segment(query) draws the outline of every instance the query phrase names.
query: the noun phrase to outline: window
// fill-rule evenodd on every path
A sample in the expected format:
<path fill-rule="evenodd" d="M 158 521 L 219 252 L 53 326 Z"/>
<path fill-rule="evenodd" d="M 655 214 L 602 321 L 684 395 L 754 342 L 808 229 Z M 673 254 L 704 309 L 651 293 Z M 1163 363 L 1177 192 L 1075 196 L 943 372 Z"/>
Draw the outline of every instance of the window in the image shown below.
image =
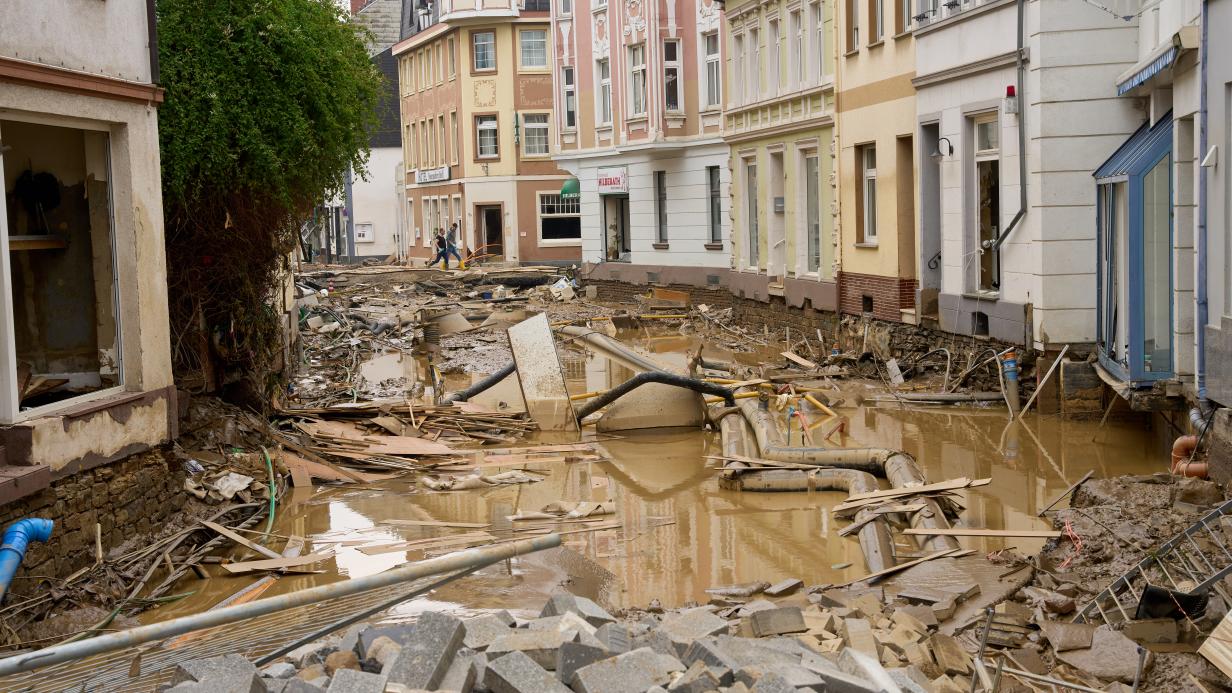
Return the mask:
<path fill-rule="evenodd" d="M 607 0 L 596 0 L 594 4 L 595 4 L 596 9 L 598 8 L 602 8 L 607 6 Z"/>
<path fill-rule="evenodd" d="M 564 198 L 558 193 L 539 193 L 540 240 L 545 241 L 566 241 L 575 242 L 581 240 L 580 198 Z"/>
<path fill-rule="evenodd" d="M 403 127 L 403 137 L 404 159 L 407 170 L 417 168 L 414 160 L 413 135 L 413 124 L 405 124 Z"/>
<path fill-rule="evenodd" d="M 800 11 L 793 11 L 790 16 L 790 28 L 792 32 L 792 55 L 791 53 L 793 87 L 799 88 L 805 83 L 807 72 L 807 65 L 804 58 L 805 31 L 802 20 L 802 15 Z"/>
<path fill-rule="evenodd" d="M 646 76 L 645 47 L 643 43 L 628 47 L 630 78 L 630 96 L 629 101 L 630 115 L 646 115 Z"/>
<path fill-rule="evenodd" d="M 895 31 L 899 34 L 903 33 L 909 30 L 912 17 L 911 0 L 898 0 L 896 4 Z"/>
<path fill-rule="evenodd" d="M 409 163 L 414 168 L 419 168 L 418 127 L 416 123 L 412 123 L 408 126 L 409 130 L 409 138 L 407 144 L 409 153 Z"/>
<path fill-rule="evenodd" d="M 438 84 L 443 83 L 445 75 L 445 67 L 444 56 L 442 55 L 443 47 L 442 42 L 437 42 L 433 50 L 434 55 L 433 62 L 433 67 L 435 74 L 435 80 Z"/>
<path fill-rule="evenodd" d="M 706 169 L 708 186 L 710 239 L 711 243 L 722 243 L 721 233 L 722 229 L 720 178 L 720 170 L 718 166 L 710 166 Z"/>
<path fill-rule="evenodd" d="M 679 40 L 664 40 L 663 48 L 664 58 L 664 83 L 665 109 L 670 112 L 682 111 L 680 78 L 682 73 L 679 58 Z"/>
<path fill-rule="evenodd" d="M 657 224 L 656 239 L 658 243 L 664 244 L 668 242 L 667 192 L 666 185 L 666 171 L 654 171 L 655 193 L 655 205 Z"/>
<path fill-rule="evenodd" d="M 778 20 L 769 20 L 768 24 L 769 34 L 767 43 L 769 68 L 767 76 L 767 85 L 770 95 L 777 95 L 779 91 L 779 86 L 781 70 L 780 43 L 780 26 Z"/>
<path fill-rule="evenodd" d="M 419 76 L 420 80 L 419 89 L 422 90 L 429 88 L 431 80 L 430 74 L 429 55 L 425 49 L 418 52 L 418 58 L 420 66 L 420 72 Z"/>
<path fill-rule="evenodd" d="M 870 29 L 869 40 L 871 44 L 883 40 L 884 18 L 883 4 L 884 0 L 869 0 L 869 31 Z"/>
<path fill-rule="evenodd" d="M 748 229 L 748 246 L 746 254 L 748 268 L 757 268 L 759 261 L 760 241 L 758 203 L 758 192 L 757 165 L 752 159 L 746 163 L 746 184 L 745 188 L 746 214 L 746 221 Z"/>
<path fill-rule="evenodd" d="M 722 91 L 722 82 L 719 40 L 717 32 L 712 32 L 704 35 L 705 60 L 706 64 L 706 106 L 711 107 L 721 107 Z"/>
<path fill-rule="evenodd" d="M 450 132 L 452 135 L 450 138 L 452 146 L 452 156 L 449 161 L 453 164 L 457 164 L 459 156 L 458 123 L 457 111 L 450 112 Z"/>
<path fill-rule="evenodd" d="M 520 56 L 520 67 L 525 68 L 538 69 L 547 67 L 546 31 L 541 29 L 519 31 Z"/>
<path fill-rule="evenodd" d="M 523 152 L 525 156 L 541 156 L 549 154 L 549 116 L 545 114 L 523 114 L 523 131 L 522 135 L 523 145 Z"/>
<path fill-rule="evenodd" d="M 495 41 L 494 32 L 488 31 L 472 32 L 473 54 L 473 67 L 474 71 L 496 70 Z"/>
<path fill-rule="evenodd" d="M 598 101 L 598 105 L 599 122 L 603 124 L 610 124 L 612 120 L 610 65 L 608 59 L 602 59 L 597 62 L 597 73 L 599 78 Z"/>
<path fill-rule="evenodd" d="M 749 32 L 749 51 L 753 53 L 749 60 L 749 78 L 746 84 L 749 86 L 749 101 L 756 101 L 761 94 L 761 32 L 755 29 Z"/>
<path fill-rule="evenodd" d="M 734 55 L 733 66 L 731 73 L 734 82 L 733 89 L 733 96 L 741 102 L 745 99 L 745 95 L 744 84 L 746 67 L 745 69 L 744 36 L 737 36 L 733 38 L 733 51 Z"/>
<path fill-rule="evenodd" d="M 562 16 L 567 16 L 572 14 L 572 0 L 560 0 L 559 6 L 560 10 L 559 14 Z"/>
<path fill-rule="evenodd" d="M 975 212 L 979 265 L 978 288 L 982 291 L 997 291 L 999 287 L 999 251 L 994 249 L 1000 226 L 999 139 L 998 135 L 999 121 L 994 117 L 976 119 L 974 126 L 974 148 L 976 195 L 976 208 Z"/>
<path fill-rule="evenodd" d="M 821 82 L 825 75 L 825 32 L 823 6 L 818 2 L 810 5 L 810 16 L 814 34 L 810 61 L 817 82 Z"/>
<path fill-rule="evenodd" d="M 858 229 L 863 233 L 860 242 L 867 244 L 877 244 L 877 207 L 876 186 L 877 170 L 875 145 L 869 144 L 857 148 L 857 154 L 861 171 L 861 185 L 857 192 L 860 197 L 858 208 L 862 218 Z"/>
<path fill-rule="evenodd" d="M 477 158 L 499 158 L 499 144 L 497 116 L 493 115 L 475 116 L 477 149 Z"/>
<path fill-rule="evenodd" d="M 355 241 L 358 243 L 370 243 L 375 241 L 373 223 L 357 223 L 354 225 L 355 231 Z"/>
<path fill-rule="evenodd" d="M 462 199 L 460 195 L 454 195 L 453 202 L 454 213 L 453 217 L 458 223 L 457 241 L 460 247 L 464 250 L 468 247 L 465 230 L 466 226 L 462 211 Z M 461 254 L 465 257 L 466 253 L 464 252 Z"/>
<path fill-rule="evenodd" d="M 16 365 L 16 381 L 9 379 L 15 371 L 0 374 L 0 421 L 13 422 L 26 409 L 64 401 L 85 394 L 123 386 L 121 357 L 122 329 L 116 310 L 125 296 L 121 286 L 132 278 L 120 276 L 113 260 L 116 229 L 131 235 L 139 222 L 131 219 L 134 210 L 111 205 L 114 182 L 126 188 L 127 175 L 114 176 L 109 159 L 110 137 L 106 130 L 91 130 L 6 120 L 0 122 L 0 135 L 5 145 L 0 159 L 0 247 L 11 261 L 7 275 L 0 278 L 0 301 L 8 306 L 1 308 L 0 343 L 5 351 L 0 361 Z"/>
<path fill-rule="evenodd" d="M 805 232 L 807 236 L 807 263 L 808 271 L 815 273 L 819 271 L 821 260 L 821 225 L 820 202 L 819 159 L 815 151 L 805 155 L 804 162 L 805 190 Z"/>
<path fill-rule="evenodd" d="M 448 76 L 451 79 L 455 78 L 456 74 L 456 49 L 455 40 L 451 35 L 447 41 Z"/>
<path fill-rule="evenodd" d="M 564 109 L 564 127 L 568 130 L 576 129 L 577 119 L 576 88 L 574 74 L 574 68 L 565 66 L 562 70 L 562 85 Z"/>
<path fill-rule="evenodd" d="M 439 137 L 438 136 L 441 154 L 439 161 L 439 165 L 448 165 L 450 158 L 450 152 L 449 143 L 446 128 L 445 114 L 438 115 Z"/>
<path fill-rule="evenodd" d="M 847 39 L 846 52 L 853 52 L 859 50 L 860 39 L 859 4 L 858 0 L 846 0 Z"/>
<path fill-rule="evenodd" d="M 435 118 L 428 121 L 426 128 L 427 136 L 427 156 L 429 165 L 434 168 L 438 165 L 437 148 L 437 132 Z"/>

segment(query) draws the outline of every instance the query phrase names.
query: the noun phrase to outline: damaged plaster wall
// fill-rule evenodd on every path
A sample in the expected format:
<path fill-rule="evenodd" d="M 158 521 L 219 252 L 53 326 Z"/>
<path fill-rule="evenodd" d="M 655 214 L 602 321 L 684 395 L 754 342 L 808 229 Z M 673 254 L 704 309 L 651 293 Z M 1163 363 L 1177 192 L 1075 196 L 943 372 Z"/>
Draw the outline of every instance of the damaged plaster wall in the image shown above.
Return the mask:
<path fill-rule="evenodd" d="M 134 403 L 130 406 L 117 407 L 118 412 L 99 412 L 79 417 L 42 417 L 31 422 L 32 463 L 50 466 L 54 474 L 74 462 L 81 462 L 88 466 L 91 461 L 110 459 L 123 456 L 136 447 L 144 449 L 156 446 L 168 440 L 170 436 L 169 416 L 174 417 L 178 412 L 168 410 L 174 405 L 167 397 L 157 397 L 146 403 Z"/>

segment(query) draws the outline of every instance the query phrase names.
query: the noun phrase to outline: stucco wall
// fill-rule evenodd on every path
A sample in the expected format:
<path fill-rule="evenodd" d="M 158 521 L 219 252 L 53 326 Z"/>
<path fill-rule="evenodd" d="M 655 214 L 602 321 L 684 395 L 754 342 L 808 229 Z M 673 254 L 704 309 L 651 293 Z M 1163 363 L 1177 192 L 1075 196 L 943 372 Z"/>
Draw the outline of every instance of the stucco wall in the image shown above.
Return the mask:
<path fill-rule="evenodd" d="M 151 80 L 146 7 L 145 0 L 78 1 L 5 0 L 0 7 L 0 55 L 88 73 L 148 84 Z"/>
<path fill-rule="evenodd" d="M 402 150 L 396 147 L 373 148 L 368 165 L 367 180 L 356 177 L 352 185 L 352 194 L 355 224 L 373 224 L 372 242 L 364 242 L 356 238 L 356 254 L 361 257 L 384 257 L 396 254 L 403 235 L 402 213 L 405 197 L 399 178 Z"/>
<path fill-rule="evenodd" d="M 1216 148 L 1219 165 L 1205 169 L 1207 262 L 1207 286 L 1208 316 L 1205 339 L 1208 396 L 1223 405 L 1232 405 L 1232 272 L 1229 268 L 1232 264 L 1232 175 L 1228 172 L 1232 164 L 1232 43 L 1213 28 L 1232 26 L 1232 0 L 1210 0 L 1207 4 L 1209 26 L 1206 87 L 1207 91 L 1207 150 Z"/>

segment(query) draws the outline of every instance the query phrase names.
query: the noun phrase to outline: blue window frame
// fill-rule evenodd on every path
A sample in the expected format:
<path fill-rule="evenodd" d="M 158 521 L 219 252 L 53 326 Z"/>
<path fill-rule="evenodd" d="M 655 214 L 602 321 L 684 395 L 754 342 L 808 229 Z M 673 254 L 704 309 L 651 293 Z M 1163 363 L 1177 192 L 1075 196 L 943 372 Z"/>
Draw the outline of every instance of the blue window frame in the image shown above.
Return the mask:
<path fill-rule="evenodd" d="M 1097 343 L 1101 365 L 1120 379 L 1137 387 L 1174 376 L 1173 329 L 1173 230 L 1171 145 L 1173 123 L 1170 112 L 1154 125 L 1142 125 L 1095 173 L 1097 188 Z"/>

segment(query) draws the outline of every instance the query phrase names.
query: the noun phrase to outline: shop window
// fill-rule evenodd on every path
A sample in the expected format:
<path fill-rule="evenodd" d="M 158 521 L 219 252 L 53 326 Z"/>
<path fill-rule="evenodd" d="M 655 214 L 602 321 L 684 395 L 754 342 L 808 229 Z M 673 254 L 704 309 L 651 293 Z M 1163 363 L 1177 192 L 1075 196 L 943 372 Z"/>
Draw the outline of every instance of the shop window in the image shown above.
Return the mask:
<path fill-rule="evenodd" d="M 0 160 L 3 164 L 4 195 L 0 197 L 0 252 L 4 252 L 0 337 L 0 363 L 15 363 L 16 382 L 4 382 L 0 411 L 5 419 L 14 420 L 21 411 L 122 385 L 121 350 L 118 290 L 114 254 L 109 137 L 106 132 L 6 120 L 0 121 Z"/>
<path fill-rule="evenodd" d="M 581 236 L 580 198 L 563 196 L 558 193 L 539 193 L 540 239 L 544 241 L 579 241 Z"/>

